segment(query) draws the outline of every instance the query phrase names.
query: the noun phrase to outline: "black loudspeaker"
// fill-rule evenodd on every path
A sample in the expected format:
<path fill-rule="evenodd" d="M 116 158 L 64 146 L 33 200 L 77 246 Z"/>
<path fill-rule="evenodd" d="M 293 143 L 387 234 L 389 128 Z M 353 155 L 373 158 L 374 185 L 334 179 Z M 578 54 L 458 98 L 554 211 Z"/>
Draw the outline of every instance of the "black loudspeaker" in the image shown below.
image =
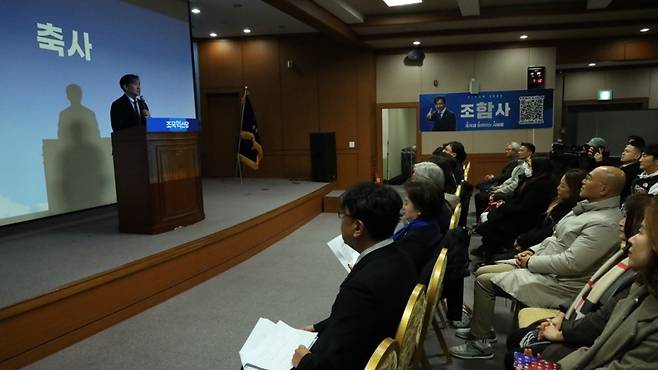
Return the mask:
<path fill-rule="evenodd" d="M 423 65 L 423 61 L 425 57 L 425 54 L 422 48 L 413 48 L 407 55 L 404 60 L 404 64 L 407 65 L 417 66 L 421 66 Z"/>
<path fill-rule="evenodd" d="M 330 132 L 328 133 L 310 133 L 310 140 L 311 163 L 312 171 L 312 181 L 321 182 L 331 182 L 335 180 L 337 176 L 336 157 L 336 147 L 335 132 Z"/>

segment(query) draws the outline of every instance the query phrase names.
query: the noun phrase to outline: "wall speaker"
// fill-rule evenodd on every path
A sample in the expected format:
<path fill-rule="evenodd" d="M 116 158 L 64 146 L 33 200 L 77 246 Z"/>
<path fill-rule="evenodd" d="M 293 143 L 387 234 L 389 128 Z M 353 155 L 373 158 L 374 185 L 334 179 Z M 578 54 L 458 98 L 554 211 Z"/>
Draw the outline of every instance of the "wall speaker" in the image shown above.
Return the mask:
<path fill-rule="evenodd" d="M 413 48 L 407 55 L 404 60 L 405 64 L 410 65 L 414 65 L 418 66 L 422 65 L 423 61 L 425 57 L 425 54 L 422 48 Z"/>
<path fill-rule="evenodd" d="M 328 132 L 326 133 L 310 133 L 310 151 L 311 153 L 312 181 L 321 182 L 330 182 L 335 181 L 337 177 L 336 156 L 336 147 L 335 132 Z"/>

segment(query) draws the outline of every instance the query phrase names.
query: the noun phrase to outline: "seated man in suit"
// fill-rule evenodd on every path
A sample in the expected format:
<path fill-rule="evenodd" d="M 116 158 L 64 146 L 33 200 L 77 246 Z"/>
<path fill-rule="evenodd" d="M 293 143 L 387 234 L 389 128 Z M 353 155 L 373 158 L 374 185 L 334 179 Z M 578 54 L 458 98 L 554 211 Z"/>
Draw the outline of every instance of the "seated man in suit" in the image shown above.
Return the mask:
<path fill-rule="evenodd" d="M 375 349 L 384 338 L 394 336 L 406 304 L 417 280 L 417 276 L 414 265 L 404 253 L 393 245 L 390 238 L 398 222 L 402 201 L 397 192 L 389 187 L 366 182 L 355 185 L 342 196 L 339 214 L 341 225 L 341 232 L 344 242 L 360 254 L 352 270 L 344 280 L 332 307 L 329 318 L 303 329 L 320 333 L 311 350 L 301 345 L 293 355 L 292 362 L 296 369 L 328 369 L 355 370 L 364 368 Z"/>
<path fill-rule="evenodd" d="M 146 120 L 150 115 L 149 109 L 146 103 L 141 96 L 141 84 L 138 76 L 133 74 L 128 74 L 121 77 L 119 84 L 125 94 L 112 103 L 110 115 L 111 117 L 111 125 L 114 132 L 119 130 L 137 126 L 145 126 Z"/>

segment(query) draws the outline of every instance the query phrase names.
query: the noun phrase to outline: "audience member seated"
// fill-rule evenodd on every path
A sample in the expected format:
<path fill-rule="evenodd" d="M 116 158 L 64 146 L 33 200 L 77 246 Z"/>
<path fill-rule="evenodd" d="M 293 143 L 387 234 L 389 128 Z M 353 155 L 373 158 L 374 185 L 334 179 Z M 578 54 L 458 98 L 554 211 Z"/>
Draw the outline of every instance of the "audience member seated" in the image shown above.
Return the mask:
<path fill-rule="evenodd" d="M 377 346 L 385 338 L 394 336 L 405 306 L 418 278 L 414 266 L 405 253 L 394 246 L 391 237 L 398 222 L 402 200 L 395 190 L 387 186 L 380 187 L 372 183 L 361 183 L 352 187 L 342 196 L 339 210 L 341 233 L 345 243 L 360 254 L 353 268 L 341 285 L 328 319 L 303 329 L 318 332 L 318 339 L 310 350 L 301 345 L 294 353 L 292 363 L 296 369 L 363 369 Z"/>
<path fill-rule="evenodd" d="M 454 174 L 457 184 L 464 180 L 464 163 L 467 157 L 464 145 L 461 143 L 456 141 L 452 141 L 443 145 L 442 152 L 451 156 L 457 161 L 457 165 L 454 171 Z"/>
<path fill-rule="evenodd" d="M 559 313 L 555 318 L 551 318 L 553 323 L 561 323 L 556 328 L 562 332 L 559 340 L 552 338 L 539 338 L 538 326 L 543 320 L 534 323 L 527 327 L 519 329 L 509 335 L 507 339 L 507 345 L 508 351 L 505 358 L 506 368 L 512 369 L 513 352 L 523 352 L 524 348 L 530 348 L 535 356 L 540 355 L 547 360 L 555 362 L 582 346 L 591 346 L 600 334 L 616 302 L 627 294 L 630 286 L 636 276 L 635 270 L 637 267 L 627 256 L 630 244 L 625 242 L 638 232 L 644 217 L 645 210 L 651 201 L 651 196 L 644 194 L 635 194 L 627 199 L 624 205 L 624 217 L 620 222 L 620 233 L 623 248 L 613 255 L 590 279 L 584 286 L 565 314 Z"/>
<path fill-rule="evenodd" d="M 651 195 L 655 195 L 658 194 L 658 144 L 649 144 L 644 149 L 639 162 L 640 164 L 640 168 L 643 172 L 639 174 L 632 184 L 631 189 L 631 193 L 647 193 Z"/>
<path fill-rule="evenodd" d="M 531 165 L 532 157 L 535 152 L 535 146 L 531 143 L 522 142 L 518 154 L 519 159 L 517 166 L 513 170 L 510 178 L 504 181 L 501 185 L 492 187 L 489 191 L 498 199 L 506 199 L 512 196 L 518 186 L 521 176 L 531 177 L 532 173 Z"/>
<path fill-rule="evenodd" d="M 489 191 L 491 187 L 500 185 L 505 181 L 510 178 L 513 170 L 518 164 L 518 152 L 520 148 L 520 144 L 516 142 L 509 142 L 505 148 L 505 156 L 508 160 L 508 163 L 506 164 L 498 175 L 489 174 L 485 176 L 485 180 L 475 186 L 480 191 L 474 195 L 477 219 L 487 206 L 489 198 Z"/>
<path fill-rule="evenodd" d="M 433 183 L 426 181 L 405 182 L 405 195 L 403 205 L 403 217 L 408 223 L 392 235 L 396 245 L 411 258 L 419 274 L 434 253 L 439 247 L 443 235 L 437 223 L 437 216 L 443 201 L 442 192 Z"/>
<path fill-rule="evenodd" d="M 641 157 L 644 146 L 644 139 L 637 137 L 630 137 L 624 149 L 621 154 L 620 159 L 621 163 L 620 168 L 625 173 L 626 179 L 626 183 L 623 191 L 621 194 L 621 201 L 624 202 L 626 198 L 631 192 L 631 186 L 633 182 L 640 173 L 640 166 L 639 161 Z"/>
<path fill-rule="evenodd" d="M 451 348 L 451 354 L 456 357 L 465 359 L 492 358 L 494 353 L 489 341 L 495 338 L 492 328 L 494 313 L 495 296 L 513 298 L 526 306 L 557 308 L 562 304 L 569 304 L 587 280 L 615 250 L 619 246 L 618 223 L 622 216 L 619 206 L 619 197 L 624 185 L 624 173 L 616 167 L 602 166 L 593 170 L 584 180 L 580 195 L 585 200 L 580 202 L 557 224 L 554 234 L 539 244 L 517 255 L 516 260 L 504 261 L 497 265 L 481 267 L 476 273 L 473 314 L 470 329 L 458 329 L 455 334 L 467 342 Z"/>
<path fill-rule="evenodd" d="M 441 169 L 444 174 L 445 181 L 444 192 L 444 197 L 448 204 L 451 212 L 453 211 L 461 199 L 455 195 L 457 187 L 453 173 L 453 170 L 456 166 L 456 161 L 451 157 L 443 153 L 437 156 L 432 156 L 429 162 L 436 164 Z"/>
<path fill-rule="evenodd" d="M 587 174 L 584 170 L 578 169 L 570 169 L 563 175 L 557 188 L 557 196 L 549 206 L 543 218 L 530 230 L 518 236 L 514 242 L 514 247 L 517 252 L 521 252 L 531 247 L 540 243 L 545 239 L 553 234 L 555 226 L 566 214 L 570 212 L 577 202 L 581 201 L 580 194 L 582 183 Z"/>
<path fill-rule="evenodd" d="M 583 346 L 560 360 L 559 364 L 563 370 L 622 369 L 644 370 L 655 370 L 658 363 L 658 205 L 654 198 L 652 204 L 647 208 L 643 225 L 639 233 L 630 239 L 631 246 L 629 251 L 630 263 L 639 273 L 638 282 L 632 286 L 626 298 L 620 300 L 614 307 L 601 333 L 590 347 Z M 561 323 L 557 322 L 553 325 L 543 324 L 540 331 L 541 335 L 549 339 L 558 340 L 565 335 L 560 332 Z"/>
<path fill-rule="evenodd" d="M 553 180 L 551 162 L 547 159 L 535 159 L 531 162 L 532 170 L 532 176 L 522 180 L 513 197 L 497 208 L 488 212 L 487 221 L 482 223 L 476 228 L 476 232 L 482 236 L 482 246 L 478 249 L 474 250 L 473 254 L 483 256 L 485 260 L 490 260 L 494 254 L 512 249 L 514 241 L 518 235 L 530 229 L 539 222 L 550 203 L 555 196 L 555 184 Z"/>
<path fill-rule="evenodd" d="M 445 178 L 444 173 L 440 167 L 431 162 L 421 162 L 414 165 L 414 171 L 411 177 L 412 182 L 422 181 L 431 182 L 439 193 L 438 203 L 436 206 L 437 210 L 434 212 L 436 216 L 435 221 L 439 226 L 441 234 L 445 235 L 450 225 L 450 221 L 452 214 L 452 209 L 447 196 L 445 195 L 443 185 Z"/>

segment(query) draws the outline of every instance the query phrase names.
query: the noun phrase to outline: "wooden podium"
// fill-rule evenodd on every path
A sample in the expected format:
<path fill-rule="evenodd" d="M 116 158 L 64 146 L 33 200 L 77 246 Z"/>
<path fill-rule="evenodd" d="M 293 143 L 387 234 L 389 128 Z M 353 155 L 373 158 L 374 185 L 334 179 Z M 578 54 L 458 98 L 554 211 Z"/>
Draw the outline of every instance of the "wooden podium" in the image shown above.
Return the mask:
<path fill-rule="evenodd" d="M 112 133 L 112 144 L 119 219 L 119 231 L 129 233 L 157 234 L 182 226 L 189 225 L 204 219 L 203 202 L 199 160 L 198 132 L 153 132 L 147 123 L 147 127 L 135 127 Z"/>

